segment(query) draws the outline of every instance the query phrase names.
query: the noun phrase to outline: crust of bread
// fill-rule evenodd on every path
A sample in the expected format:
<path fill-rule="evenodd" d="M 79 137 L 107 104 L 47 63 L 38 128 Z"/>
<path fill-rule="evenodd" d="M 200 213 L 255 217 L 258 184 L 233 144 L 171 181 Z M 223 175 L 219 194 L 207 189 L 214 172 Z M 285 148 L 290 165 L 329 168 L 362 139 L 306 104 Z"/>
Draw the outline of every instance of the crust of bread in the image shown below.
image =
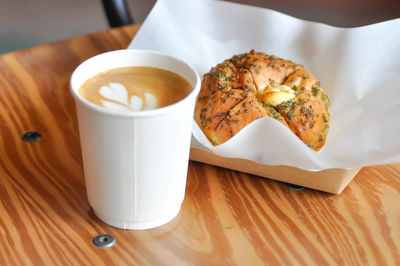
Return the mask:
<path fill-rule="evenodd" d="M 320 150 L 325 143 L 329 127 L 329 101 L 320 84 L 303 66 L 280 58 L 253 51 L 249 53 L 236 55 L 212 68 L 203 78 L 195 109 L 195 120 L 213 145 L 218 145 L 224 143 L 253 121 L 262 117 L 270 117 L 276 119 L 286 126 L 306 144 L 316 151 Z M 279 85 L 285 85 L 291 88 L 295 94 L 294 98 L 274 106 L 265 102 L 262 93 L 267 86 L 274 87 Z"/>

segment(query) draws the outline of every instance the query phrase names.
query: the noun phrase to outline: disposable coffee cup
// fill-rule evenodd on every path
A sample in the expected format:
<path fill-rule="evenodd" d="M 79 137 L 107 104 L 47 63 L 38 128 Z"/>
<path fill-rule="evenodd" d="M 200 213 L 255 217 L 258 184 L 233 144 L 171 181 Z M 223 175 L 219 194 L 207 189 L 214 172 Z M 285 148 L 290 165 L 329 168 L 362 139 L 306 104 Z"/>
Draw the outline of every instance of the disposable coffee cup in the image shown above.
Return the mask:
<path fill-rule="evenodd" d="M 198 73 L 190 66 L 177 58 L 151 51 L 126 49 L 108 52 L 90 58 L 77 67 L 71 76 L 70 83 L 71 92 L 75 99 L 78 119 L 86 187 L 89 202 L 97 217 L 105 223 L 115 227 L 127 229 L 149 229 L 168 223 L 179 213 L 185 194 L 193 116 L 196 97 L 200 89 L 200 79 Z M 193 89 L 186 97 L 175 103 L 167 106 L 151 110 L 135 111 L 124 113 L 108 110 L 84 100 L 78 93 L 78 89 L 90 78 L 102 72 L 112 69 L 130 66 L 151 66 L 174 72 L 182 76 L 192 85 Z"/>

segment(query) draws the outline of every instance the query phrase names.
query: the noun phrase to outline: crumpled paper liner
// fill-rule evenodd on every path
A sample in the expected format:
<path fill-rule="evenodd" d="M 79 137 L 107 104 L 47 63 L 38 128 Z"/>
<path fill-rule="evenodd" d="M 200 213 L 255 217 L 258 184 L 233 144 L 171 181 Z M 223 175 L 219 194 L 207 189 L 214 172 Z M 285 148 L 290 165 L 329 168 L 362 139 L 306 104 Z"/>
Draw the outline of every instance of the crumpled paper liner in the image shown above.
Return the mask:
<path fill-rule="evenodd" d="M 154 50 L 175 56 L 193 65 L 201 75 L 208 72 L 210 68 L 235 54 L 248 52 L 252 49 L 285 58 L 301 64 L 318 79 L 331 100 L 331 114 L 330 129 L 325 147 L 320 152 L 315 152 L 298 139 L 291 131 L 275 120 L 268 118 L 258 119 L 242 130 L 227 142 L 218 146 L 212 146 L 195 122 L 192 134 L 197 141 L 196 145 L 224 157 L 242 158 L 268 165 L 286 165 L 312 171 L 334 168 L 349 168 L 372 165 L 400 162 L 400 19 L 393 20 L 357 28 L 339 28 L 295 18 L 266 9 L 218 1 L 197 1 L 159 0 L 128 48 Z"/>

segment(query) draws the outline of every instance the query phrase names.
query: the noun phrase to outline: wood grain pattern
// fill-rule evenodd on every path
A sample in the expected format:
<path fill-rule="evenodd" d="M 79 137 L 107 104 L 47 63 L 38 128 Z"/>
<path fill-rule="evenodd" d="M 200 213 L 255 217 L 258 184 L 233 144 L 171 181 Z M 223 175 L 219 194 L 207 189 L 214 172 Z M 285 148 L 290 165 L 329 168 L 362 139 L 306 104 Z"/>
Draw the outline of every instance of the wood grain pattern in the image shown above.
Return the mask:
<path fill-rule="evenodd" d="M 101 52 L 126 47 L 138 29 L 138 25 L 121 28 L 66 40 L 0 56 L 0 211 L 0 265 L 183 265 L 187 264 L 206 265 L 400 265 L 400 164 L 387 165 L 363 168 L 349 186 L 338 196 L 310 190 L 298 191 L 289 190 L 285 184 L 196 162 L 190 162 L 186 197 L 179 215 L 170 223 L 155 229 L 142 231 L 127 231 L 105 225 L 94 216 L 86 199 L 78 130 L 74 103 L 68 88 L 69 77 L 76 66 L 85 59 Z M 97 248 L 91 242 L 93 237 L 101 233 L 109 233 L 117 238 L 116 246 L 108 249 Z M 35 130 L 43 133 L 43 139 L 35 144 L 21 141 L 21 134 L 29 130 Z"/>

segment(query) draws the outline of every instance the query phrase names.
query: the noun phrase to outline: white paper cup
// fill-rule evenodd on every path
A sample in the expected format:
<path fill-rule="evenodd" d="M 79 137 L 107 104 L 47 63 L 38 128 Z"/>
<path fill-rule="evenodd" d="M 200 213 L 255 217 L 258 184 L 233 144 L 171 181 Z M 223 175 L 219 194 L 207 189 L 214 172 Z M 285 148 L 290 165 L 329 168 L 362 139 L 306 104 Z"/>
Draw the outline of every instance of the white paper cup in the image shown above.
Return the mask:
<path fill-rule="evenodd" d="M 179 213 L 185 193 L 193 116 L 196 97 L 200 89 L 200 78 L 196 71 L 189 65 L 173 57 L 151 51 L 127 49 L 108 52 L 91 58 L 79 65 L 72 75 L 70 82 L 71 91 L 76 103 L 87 193 L 89 202 L 97 216 L 106 223 L 116 227 L 128 229 L 146 229 L 156 227 L 169 222 Z M 124 113 L 119 113 L 104 109 L 83 99 L 77 92 L 85 81 L 99 73 L 111 69 L 126 66 L 152 66 L 168 70 L 179 74 L 188 80 L 193 86 L 193 91 L 186 97 L 177 103 L 157 109 Z"/>

